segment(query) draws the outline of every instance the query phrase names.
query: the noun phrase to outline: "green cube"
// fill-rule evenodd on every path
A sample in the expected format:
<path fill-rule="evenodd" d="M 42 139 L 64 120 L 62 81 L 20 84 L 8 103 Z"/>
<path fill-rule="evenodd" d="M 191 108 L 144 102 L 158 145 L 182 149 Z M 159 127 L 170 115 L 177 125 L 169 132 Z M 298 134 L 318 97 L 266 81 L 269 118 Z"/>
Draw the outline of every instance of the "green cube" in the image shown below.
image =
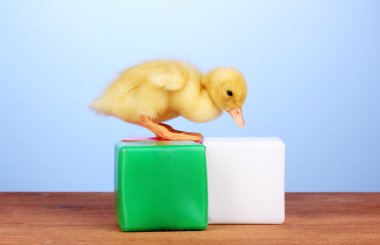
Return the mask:
<path fill-rule="evenodd" d="M 181 230 L 204 230 L 208 224 L 208 216 L 207 181 L 205 151 L 205 146 L 194 142 L 184 141 L 170 141 L 142 140 L 136 141 L 118 142 L 115 146 L 115 184 L 116 214 L 118 223 L 122 231 Z"/>

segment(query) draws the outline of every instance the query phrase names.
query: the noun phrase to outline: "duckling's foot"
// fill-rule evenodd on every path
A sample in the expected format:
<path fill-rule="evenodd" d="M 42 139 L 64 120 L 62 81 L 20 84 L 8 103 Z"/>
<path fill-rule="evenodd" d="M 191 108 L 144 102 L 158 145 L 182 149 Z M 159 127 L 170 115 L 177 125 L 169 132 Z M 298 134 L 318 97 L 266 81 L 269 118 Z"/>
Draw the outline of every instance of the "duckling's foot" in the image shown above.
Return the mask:
<path fill-rule="evenodd" d="M 183 134 L 195 136 L 200 137 L 203 141 L 203 135 L 199 133 L 193 132 L 189 132 L 177 130 L 172 127 L 169 125 L 163 123 L 159 123 L 159 125 L 163 126 L 169 130 L 170 132 Z"/>
<path fill-rule="evenodd" d="M 170 127 L 171 126 L 165 124 L 166 126 L 158 124 L 151 120 L 149 117 L 145 116 L 141 116 L 140 119 L 140 125 L 146 128 L 154 133 L 157 137 L 165 139 L 174 140 L 190 140 L 198 142 L 202 142 L 202 137 L 201 137 L 194 135 L 187 134 L 175 132 L 171 132 L 168 128 L 174 129 Z"/>

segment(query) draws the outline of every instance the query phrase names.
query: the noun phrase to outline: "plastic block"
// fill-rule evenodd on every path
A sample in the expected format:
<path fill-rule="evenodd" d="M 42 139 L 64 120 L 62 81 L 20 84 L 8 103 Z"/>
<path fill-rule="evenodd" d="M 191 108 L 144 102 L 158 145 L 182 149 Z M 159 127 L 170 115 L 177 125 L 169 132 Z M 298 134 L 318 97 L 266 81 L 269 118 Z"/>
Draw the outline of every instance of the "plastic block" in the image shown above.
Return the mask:
<path fill-rule="evenodd" d="M 209 209 L 209 224 L 279 224 L 284 222 L 285 217 L 284 194 L 285 150 L 285 145 L 279 138 L 206 138 L 204 143 L 206 147 L 208 179 Z"/>
<path fill-rule="evenodd" d="M 115 145 L 115 184 L 116 214 L 118 223 L 122 231 L 181 230 L 204 230 L 208 225 L 207 184 L 205 149 L 204 145 L 185 141 L 168 141 L 140 140 L 138 141 L 120 142 Z"/>

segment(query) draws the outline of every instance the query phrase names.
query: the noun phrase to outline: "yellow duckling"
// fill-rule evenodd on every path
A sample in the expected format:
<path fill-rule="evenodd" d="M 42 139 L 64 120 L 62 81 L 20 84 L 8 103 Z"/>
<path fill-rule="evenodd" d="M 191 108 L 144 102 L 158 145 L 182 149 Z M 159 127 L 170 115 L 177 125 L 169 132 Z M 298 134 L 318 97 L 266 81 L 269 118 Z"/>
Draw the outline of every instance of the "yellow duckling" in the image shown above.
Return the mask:
<path fill-rule="evenodd" d="M 143 63 L 132 67 L 123 72 L 110 86 L 105 89 L 104 94 L 95 100 L 90 106 L 99 113 L 114 116 L 127 122 L 140 125 L 151 131 L 159 138 L 174 140 L 187 140 L 202 141 L 202 134 L 179 131 L 161 122 L 177 117 L 181 115 L 194 122 L 206 122 L 218 117 L 224 111 L 228 111 L 239 127 L 244 127 L 245 123 L 242 114 L 242 107 L 246 97 L 247 91 L 246 81 L 240 72 L 232 68 L 217 68 L 203 75 L 198 69 L 191 65 L 177 61 L 167 60 L 158 60 Z"/>

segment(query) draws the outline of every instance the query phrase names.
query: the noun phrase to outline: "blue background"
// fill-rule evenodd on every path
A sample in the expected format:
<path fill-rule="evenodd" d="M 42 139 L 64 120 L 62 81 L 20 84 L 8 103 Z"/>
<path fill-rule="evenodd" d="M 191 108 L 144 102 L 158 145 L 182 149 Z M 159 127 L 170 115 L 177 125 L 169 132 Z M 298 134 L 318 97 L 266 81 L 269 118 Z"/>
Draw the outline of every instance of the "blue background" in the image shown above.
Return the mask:
<path fill-rule="evenodd" d="M 207 124 L 190 123 L 181 117 L 170 122 L 176 128 L 202 132 L 206 136 L 279 136 L 287 145 L 286 191 L 380 191 L 380 2 L 375 1 L 248 1 L 244 0 L 224 1 L 140 1 L 0 1 L 0 102 L 1 108 L 0 133 L 0 191 L 113 191 L 113 144 L 128 135 L 151 135 L 147 130 L 112 118 L 99 116 L 88 109 L 88 105 L 119 72 L 130 65 L 157 58 L 175 58 L 190 62 L 205 71 L 217 66 L 235 66 L 245 74 L 249 84 L 249 93 L 244 110 L 247 124 L 246 129 L 239 129 L 227 114 Z"/>

